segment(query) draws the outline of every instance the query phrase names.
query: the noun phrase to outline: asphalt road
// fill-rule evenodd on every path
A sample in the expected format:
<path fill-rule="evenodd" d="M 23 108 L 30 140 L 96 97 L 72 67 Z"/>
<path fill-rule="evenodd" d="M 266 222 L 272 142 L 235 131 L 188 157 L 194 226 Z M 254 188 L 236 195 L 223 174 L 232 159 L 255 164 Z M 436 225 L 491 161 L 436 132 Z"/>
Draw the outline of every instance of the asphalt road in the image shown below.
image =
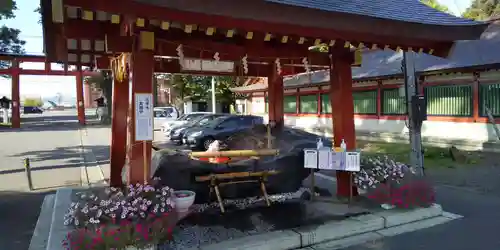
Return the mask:
<path fill-rule="evenodd" d="M 52 192 L 56 188 L 62 186 L 80 186 L 80 167 L 82 160 L 79 150 L 80 142 L 76 114 L 75 110 L 46 112 L 42 115 L 36 114 L 22 115 L 22 129 L 4 129 L 0 130 L 0 180 L 0 249 L 24 250 L 28 248 L 32 233 L 37 220 L 41 204 L 45 195 Z M 35 191 L 29 191 L 23 164 L 23 158 L 31 158 L 32 176 Z"/>
<path fill-rule="evenodd" d="M 466 189 L 462 188 L 439 186 L 437 189 L 437 197 L 438 201 L 446 211 L 462 215 L 464 218 L 430 228 L 384 239 L 344 249 L 347 250 L 428 250 L 472 250 L 476 249 L 487 250 L 495 250 L 500 249 L 500 238 L 497 230 L 500 225 L 500 213 L 497 212 L 500 205 L 500 198 L 493 196 L 479 193 Z"/>

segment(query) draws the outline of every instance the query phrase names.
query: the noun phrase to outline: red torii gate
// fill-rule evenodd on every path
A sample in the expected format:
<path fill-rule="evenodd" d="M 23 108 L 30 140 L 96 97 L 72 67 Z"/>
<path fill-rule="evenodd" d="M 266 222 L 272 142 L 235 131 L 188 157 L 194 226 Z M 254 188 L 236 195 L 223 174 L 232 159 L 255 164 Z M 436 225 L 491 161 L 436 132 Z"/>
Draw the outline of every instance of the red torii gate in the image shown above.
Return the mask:
<path fill-rule="evenodd" d="M 63 64 L 63 70 L 53 70 L 51 63 L 45 56 L 31 55 L 14 55 L 4 54 L 0 56 L 0 60 L 6 63 L 7 67 L 0 70 L 0 75 L 5 75 L 10 76 L 11 80 L 12 117 L 11 128 L 20 128 L 20 75 L 35 75 L 58 76 L 76 76 L 76 90 L 77 102 L 78 120 L 81 125 L 85 125 L 85 109 L 84 105 L 85 101 L 84 94 L 84 84 L 83 77 L 92 75 L 95 72 L 83 71 L 80 66 L 69 67 L 72 65 Z M 21 68 L 21 63 L 44 63 L 44 69 L 25 69 Z"/>

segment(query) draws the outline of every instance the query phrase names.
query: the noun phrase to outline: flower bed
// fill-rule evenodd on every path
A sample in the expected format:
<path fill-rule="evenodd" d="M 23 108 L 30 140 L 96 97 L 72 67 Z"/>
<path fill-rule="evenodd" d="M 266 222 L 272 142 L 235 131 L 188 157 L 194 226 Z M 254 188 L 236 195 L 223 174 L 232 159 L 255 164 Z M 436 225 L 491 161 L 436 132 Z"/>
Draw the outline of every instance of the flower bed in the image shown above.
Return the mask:
<path fill-rule="evenodd" d="M 388 157 L 368 157 L 361 160 L 361 171 L 354 173 L 354 182 L 357 187 L 366 194 L 366 197 L 381 204 L 387 204 L 401 208 L 424 207 L 430 206 L 435 200 L 434 190 L 431 184 L 422 177 L 416 175 L 414 171 L 407 165 L 393 160 Z"/>
<path fill-rule="evenodd" d="M 130 247 L 141 249 L 155 246 L 160 243 L 164 243 L 170 239 L 172 230 L 178 220 L 177 214 L 174 210 L 173 190 L 168 187 L 162 187 L 155 185 L 144 185 L 139 184 L 126 186 L 123 190 L 115 188 L 107 188 L 103 190 L 94 190 L 78 193 L 76 202 L 72 203 L 65 217 L 65 225 L 73 227 L 72 231 L 68 234 L 63 244 L 68 249 L 74 250 L 87 249 L 126 249 Z"/>

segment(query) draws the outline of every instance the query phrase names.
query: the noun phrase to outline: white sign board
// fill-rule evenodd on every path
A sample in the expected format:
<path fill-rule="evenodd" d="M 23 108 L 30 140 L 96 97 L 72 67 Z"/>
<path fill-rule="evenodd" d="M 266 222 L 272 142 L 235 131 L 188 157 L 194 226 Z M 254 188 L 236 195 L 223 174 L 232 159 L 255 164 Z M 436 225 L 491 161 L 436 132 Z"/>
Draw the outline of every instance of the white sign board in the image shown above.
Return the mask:
<path fill-rule="evenodd" d="M 342 170 L 342 166 L 344 161 L 343 160 L 343 156 L 346 154 L 343 152 L 338 152 L 332 151 L 331 158 L 330 157 L 331 166 L 331 170 Z"/>
<path fill-rule="evenodd" d="M 223 72 L 230 73 L 234 72 L 234 63 L 229 61 L 224 61 L 206 60 L 187 58 L 182 61 L 181 67 L 183 71 L 202 71 L 219 72 Z"/>
<path fill-rule="evenodd" d="M 358 152 L 346 152 L 345 155 L 345 162 L 344 171 L 347 171 L 356 172 L 360 171 L 360 153 Z"/>
<path fill-rule="evenodd" d="M 330 170 L 331 168 L 331 158 L 332 152 L 331 148 L 323 147 L 325 148 L 320 148 L 318 151 L 318 168 L 321 169 Z"/>
<path fill-rule="evenodd" d="M 136 93 L 135 96 L 135 141 L 153 141 L 153 97 L 152 93 Z"/>
<path fill-rule="evenodd" d="M 316 169 L 318 166 L 318 151 L 315 149 L 304 149 L 304 168 L 312 168 Z"/>

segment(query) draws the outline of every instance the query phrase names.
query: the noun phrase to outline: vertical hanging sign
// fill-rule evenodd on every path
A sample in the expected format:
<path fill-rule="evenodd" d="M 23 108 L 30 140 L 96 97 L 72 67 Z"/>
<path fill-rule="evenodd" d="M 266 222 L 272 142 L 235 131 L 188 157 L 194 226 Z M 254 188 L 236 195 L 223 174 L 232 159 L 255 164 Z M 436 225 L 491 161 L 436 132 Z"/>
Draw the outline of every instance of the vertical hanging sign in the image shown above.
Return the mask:
<path fill-rule="evenodd" d="M 135 141 L 153 141 L 153 97 L 152 93 L 136 93 L 135 96 Z"/>

